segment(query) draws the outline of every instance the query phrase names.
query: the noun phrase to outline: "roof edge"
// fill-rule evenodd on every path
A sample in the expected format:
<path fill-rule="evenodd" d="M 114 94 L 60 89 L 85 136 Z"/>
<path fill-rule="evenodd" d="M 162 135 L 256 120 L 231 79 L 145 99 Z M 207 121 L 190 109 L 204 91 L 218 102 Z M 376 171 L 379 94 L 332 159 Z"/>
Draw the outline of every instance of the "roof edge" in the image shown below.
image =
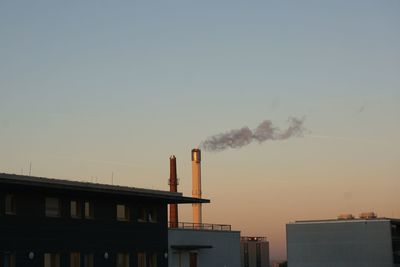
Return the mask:
<path fill-rule="evenodd" d="M 52 178 L 31 176 L 5 173 L 0 173 L 0 183 L 4 183 L 20 185 L 58 189 L 67 190 L 74 190 L 119 195 L 127 195 L 144 197 L 155 198 L 165 200 L 169 203 L 209 203 L 211 200 L 206 199 L 187 197 L 180 192 L 173 192 L 158 190 L 133 187 L 117 185 L 113 185 L 97 183 L 78 181 L 69 180 Z"/>

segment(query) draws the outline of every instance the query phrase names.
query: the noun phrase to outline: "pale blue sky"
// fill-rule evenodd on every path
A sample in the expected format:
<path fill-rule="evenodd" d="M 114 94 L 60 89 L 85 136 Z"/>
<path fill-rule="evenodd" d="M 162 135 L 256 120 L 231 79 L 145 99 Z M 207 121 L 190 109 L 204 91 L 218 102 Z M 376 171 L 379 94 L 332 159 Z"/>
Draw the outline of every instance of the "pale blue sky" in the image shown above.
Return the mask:
<path fill-rule="evenodd" d="M 400 163 L 400 2 L 396 0 L 369 1 L 94 1 L 2 1 L 0 8 L 0 172 L 26 173 L 32 160 L 34 175 L 87 180 L 110 182 L 111 171 L 115 173 L 115 182 L 127 185 L 167 189 L 168 159 L 170 154 L 177 154 L 182 191 L 190 195 L 190 150 L 208 136 L 246 125 L 253 128 L 266 118 L 284 128 L 288 116 L 304 117 L 308 133 L 303 137 L 275 143 L 254 144 L 241 149 L 203 155 L 204 193 L 213 200 L 204 218 L 215 223 L 231 223 L 245 234 L 269 235 L 273 257 L 284 257 L 284 225 L 288 220 L 333 217 L 342 211 L 359 212 L 372 208 L 382 215 L 400 217 L 400 210 L 389 201 L 398 199 L 392 188 L 399 185 Z M 229 210 L 228 206 L 239 206 L 238 195 L 260 204 L 263 215 L 256 221 L 246 222 L 242 218 L 254 216 L 249 209 Z M 304 205 L 294 209 L 294 204 L 310 201 L 310 192 L 321 192 L 317 202 L 325 208 Z M 379 192 L 383 202 L 369 196 Z M 183 211 L 184 220 L 191 220 Z"/>

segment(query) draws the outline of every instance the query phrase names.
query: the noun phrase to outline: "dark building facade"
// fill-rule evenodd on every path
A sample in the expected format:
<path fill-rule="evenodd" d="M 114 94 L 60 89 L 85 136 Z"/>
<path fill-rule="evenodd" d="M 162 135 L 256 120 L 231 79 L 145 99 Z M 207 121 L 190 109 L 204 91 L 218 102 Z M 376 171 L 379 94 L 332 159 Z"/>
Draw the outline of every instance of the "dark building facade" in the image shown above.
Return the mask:
<path fill-rule="evenodd" d="M 21 266 L 69 267 L 100 267 L 104 266 L 131 267 L 168 267 L 168 240 L 167 207 L 168 203 L 208 203 L 208 200 L 183 197 L 180 193 L 98 184 L 6 174 L 0 174 L 0 266 L 8 267 Z"/>
<path fill-rule="evenodd" d="M 254 237 L 244 236 L 240 238 L 241 256 L 241 267 L 270 267 L 269 250 L 269 243 L 266 237 Z"/>

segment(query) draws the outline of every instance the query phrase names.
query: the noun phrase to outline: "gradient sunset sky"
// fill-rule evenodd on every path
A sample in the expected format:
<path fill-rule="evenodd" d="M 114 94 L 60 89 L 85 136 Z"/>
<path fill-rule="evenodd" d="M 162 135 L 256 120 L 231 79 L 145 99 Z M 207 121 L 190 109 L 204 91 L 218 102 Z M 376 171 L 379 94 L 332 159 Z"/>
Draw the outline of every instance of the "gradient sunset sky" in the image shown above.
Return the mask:
<path fill-rule="evenodd" d="M 245 126 L 253 129 L 265 118 L 284 129 L 290 116 L 303 118 L 306 131 L 303 136 L 281 141 L 268 141 L 262 144 L 253 143 L 240 149 L 228 149 L 220 153 L 202 153 L 203 196 L 213 202 L 204 207 L 204 222 L 230 224 L 244 235 L 265 235 L 269 239 L 272 258 L 285 258 L 285 224 L 293 220 L 334 218 L 341 213 L 359 214 L 364 211 L 375 211 L 379 216 L 400 217 L 400 15 L 400 0 L 272 1 L 34 1 L 2 0 L 0 8 L 0 172 L 27 174 L 32 161 L 32 175 L 109 183 L 113 172 L 114 184 L 168 190 L 169 155 L 176 154 L 180 181 L 179 191 L 191 196 L 191 170 L 190 151 L 209 136 Z M 191 221 L 190 206 L 181 207 L 180 220 Z"/>

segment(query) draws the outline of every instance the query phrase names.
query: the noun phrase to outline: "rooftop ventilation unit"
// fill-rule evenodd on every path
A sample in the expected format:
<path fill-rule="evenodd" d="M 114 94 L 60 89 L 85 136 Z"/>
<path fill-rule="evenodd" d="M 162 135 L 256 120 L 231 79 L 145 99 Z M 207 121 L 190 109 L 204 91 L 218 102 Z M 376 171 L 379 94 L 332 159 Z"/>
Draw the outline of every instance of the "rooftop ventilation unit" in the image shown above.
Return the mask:
<path fill-rule="evenodd" d="M 362 213 L 361 213 L 359 217 L 361 218 L 359 219 L 373 219 L 377 218 L 377 214 L 373 212 L 364 212 Z"/>
<path fill-rule="evenodd" d="M 339 220 L 350 220 L 354 219 L 354 216 L 351 214 L 341 214 L 336 218 Z"/>

